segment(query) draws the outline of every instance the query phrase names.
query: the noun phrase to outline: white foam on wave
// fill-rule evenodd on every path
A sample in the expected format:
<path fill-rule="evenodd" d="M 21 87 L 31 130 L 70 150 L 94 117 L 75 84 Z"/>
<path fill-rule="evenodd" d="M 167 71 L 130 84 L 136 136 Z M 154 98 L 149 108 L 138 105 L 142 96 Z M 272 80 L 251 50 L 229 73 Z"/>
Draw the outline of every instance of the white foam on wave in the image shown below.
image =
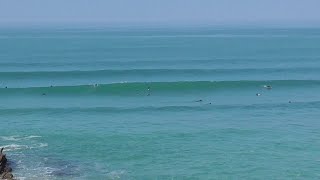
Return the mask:
<path fill-rule="evenodd" d="M 39 146 L 39 148 L 43 147 L 47 147 L 49 145 L 46 143 L 40 143 Z"/>
<path fill-rule="evenodd" d="M 29 145 L 15 144 L 11 144 L 2 146 L 5 150 L 6 151 L 14 151 L 21 150 L 30 149 L 34 149 L 46 147 L 49 145 L 46 143 L 36 143 L 38 144 Z"/>
<path fill-rule="evenodd" d="M 49 167 L 44 166 L 42 162 L 37 162 L 34 164 L 25 164 L 23 161 L 19 160 L 21 161 L 17 162 L 18 166 L 18 169 L 16 169 L 15 174 L 16 178 L 20 180 L 21 179 L 42 179 L 40 180 L 52 179 L 52 175 L 51 175 L 56 169 Z"/>
<path fill-rule="evenodd" d="M 53 172 L 59 170 L 57 168 L 49 167 L 43 167 L 42 171 L 43 171 L 45 175 L 50 175 L 48 176 L 52 175 Z"/>
<path fill-rule="evenodd" d="M 26 177 L 22 177 L 18 176 L 19 177 L 16 176 L 15 178 L 19 180 L 26 180 L 27 178 Z"/>
<path fill-rule="evenodd" d="M 127 171 L 121 170 L 115 170 L 117 171 L 112 171 L 108 173 L 107 172 L 107 177 L 111 179 L 121 179 L 123 175 L 124 176 L 126 172 Z"/>
<path fill-rule="evenodd" d="M 16 140 L 17 136 L 2 136 L 1 139 L 5 141 L 17 141 L 17 138 Z"/>
<path fill-rule="evenodd" d="M 35 144 L 31 146 L 29 146 L 29 149 L 34 149 L 46 147 L 49 145 L 46 143 L 37 143 L 39 144 Z"/>
<path fill-rule="evenodd" d="M 28 136 L 24 138 L 30 139 L 37 138 L 41 138 L 43 136 L 30 135 L 32 136 Z"/>
<path fill-rule="evenodd" d="M 112 169 L 106 168 L 106 164 L 104 163 L 94 162 L 96 163 L 93 163 L 91 168 L 94 168 L 91 171 L 98 173 L 100 176 L 101 174 L 101 179 L 126 179 L 127 171 L 123 169 Z M 86 179 L 88 179 L 87 177 Z M 90 175 L 89 176 L 90 178 Z"/>
<path fill-rule="evenodd" d="M 5 151 L 9 153 L 16 165 L 15 171 L 15 175 L 16 179 L 22 180 L 27 179 L 43 179 L 41 180 L 52 179 L 52 172 L 56 171 L 56 169 L 52 168 L 46 166 L 43 162 L 35 160 L 35 161 L 31 161 L 27 160 L 27 153 L 36 153 L 41 149 L 48 147 L 48 143 L 43 142 L 41 138 L 43 136 L 33 135 L 15 135 L 11 136 L 0 136 L 0 147 L 4 147 Z M 35 159 L 38 157 L 35 155 Z"/>
<path fill-rule="evenodd" d="M 29 147 L 27 145 L 23 145 L 13 144 L 9 144 L 11 145 L 7 145 L 3 146 L 6 152 L 7 151 L 12 151 L 17 150 L 26 149 Z"/>
<path fill-rule="evenodd" d="M 15 141 L 28 140 L 36 138 L 41 138 L 41 136 L 31 135 L 29 136 L 2 136 L 1 139 L 5 141 Z"/>

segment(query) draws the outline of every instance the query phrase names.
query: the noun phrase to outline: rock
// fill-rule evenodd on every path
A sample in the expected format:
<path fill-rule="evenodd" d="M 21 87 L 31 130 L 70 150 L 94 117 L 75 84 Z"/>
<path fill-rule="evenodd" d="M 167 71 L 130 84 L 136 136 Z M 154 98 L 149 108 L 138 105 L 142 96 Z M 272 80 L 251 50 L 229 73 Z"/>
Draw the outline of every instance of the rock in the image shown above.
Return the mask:
<path fill-rule="evenodd" d="M 1 148 L 0 155 L 0 169 L 1 179 L 5 179 L 12 180 L 13 178 L 13 176 L 11 172 L 12 172 L 12 168 L 8 166 L 7 160 L 8 161 L 5 154 L 3 154 L 3 149 L 5 148 Z"/>
<path fill-rule="evenodd" d="M 13 178 L 13 176 L 11 172 L 4 172 L 1 176 L 2 179 L 12 180 Z"/>
<path fill-rule="evenodd" d="M 12 168 L 7 166 L 4 170 L 4 172 L 12 172 Z"/>
<path fill-rule="evenodd" d="M 0 173 L 4 172 L 4 170 L 6 167 L 7 163 L 7 159 L 5 154 L 0 154 Z"/>

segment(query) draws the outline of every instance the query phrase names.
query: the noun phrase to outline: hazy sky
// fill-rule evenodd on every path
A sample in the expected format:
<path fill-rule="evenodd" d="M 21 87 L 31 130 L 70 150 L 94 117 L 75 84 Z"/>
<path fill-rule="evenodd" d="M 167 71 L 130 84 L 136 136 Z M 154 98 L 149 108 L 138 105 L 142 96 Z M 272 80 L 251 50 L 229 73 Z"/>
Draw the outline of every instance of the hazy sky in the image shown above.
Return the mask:
<path fill-rule="evenodd" d="M 239 24 L 269 24 L 308 25 L 320 25 L 320 0 L 0 0 L 0 24 L 47 23 L 87 23 L 132 24 L 146 24 L 150 23 L 157 24 L 181 24 L 190 25 L 194 24 L 215 25 L 224 24 L 228 25 Z"/>

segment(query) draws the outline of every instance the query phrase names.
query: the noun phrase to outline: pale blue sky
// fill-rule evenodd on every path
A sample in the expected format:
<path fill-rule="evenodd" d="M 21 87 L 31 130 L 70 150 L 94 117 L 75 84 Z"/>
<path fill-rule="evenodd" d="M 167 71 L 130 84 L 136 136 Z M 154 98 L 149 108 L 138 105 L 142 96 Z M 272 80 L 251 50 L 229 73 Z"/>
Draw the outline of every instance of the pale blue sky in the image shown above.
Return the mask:
<path fill-rule="evenodd" d="M 195 25 L 201 24 L 206 25 L 244 25 L 248 24 L 269 25 L 305 25 L 318 26 L 320 23 L 320 0 L 0 0 L 0 24 L 38 24 L 45 23 L 49 24 L 78 23 L 125 24 L 146 24 L 150 23 L 155 24 L 172 24 Z"/>

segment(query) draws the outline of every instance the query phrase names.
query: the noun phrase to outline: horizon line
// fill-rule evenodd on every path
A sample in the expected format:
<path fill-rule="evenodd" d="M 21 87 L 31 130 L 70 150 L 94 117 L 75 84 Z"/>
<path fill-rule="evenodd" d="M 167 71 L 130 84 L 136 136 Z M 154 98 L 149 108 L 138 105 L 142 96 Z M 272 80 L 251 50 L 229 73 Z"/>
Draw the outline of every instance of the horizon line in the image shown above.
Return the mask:
<path fill-rule="evenodd" d="M 147 29 L 160 28 L 190 28 L 194 29 L 203 28 L 230 28 L 249 29 L 260 28 L 271 29 L 294 28 L 298 29 L 300 28 L 304 29 L 315 28 L 320 28 L 320 23 L 287 23 L 289 22 L 283 23 L 257 23 L 253 22 L 241 23 L 218 23 L 220 22 L 212 23 L 170 23 L 148 22 L 142 22 L 138 23 L 134 22 L 83 22 L 67 21 L 63 22 L 59 21 L 55 22 L 27 22 L 25 21 L 17 22 L 0 21 L 0 28 L 29 28 L 33 29 L 44 28 L 57 28 L 76 29 L 80 28 L 81 29 L 104 28 L 134 28 L 132 29 L 139 28 Z"/>

